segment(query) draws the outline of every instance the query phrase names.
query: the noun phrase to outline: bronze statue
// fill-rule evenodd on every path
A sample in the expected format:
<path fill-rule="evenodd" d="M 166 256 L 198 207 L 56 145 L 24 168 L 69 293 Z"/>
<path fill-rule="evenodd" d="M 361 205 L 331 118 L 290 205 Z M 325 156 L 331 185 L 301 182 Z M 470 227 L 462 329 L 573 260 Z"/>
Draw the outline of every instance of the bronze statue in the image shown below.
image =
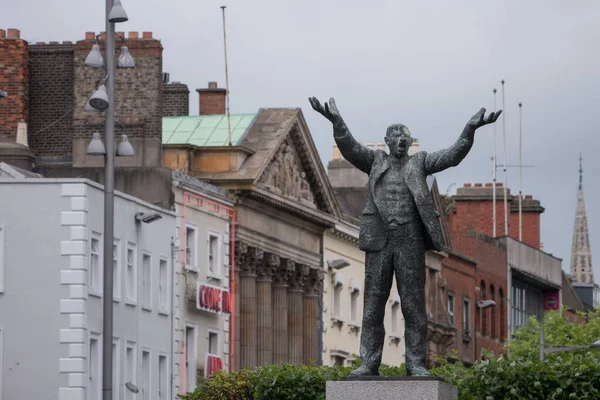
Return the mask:
<path fill-rule="evenodd" d="M 334 138 L 343 157 L 360 170 L 369 175 L 367 202 L 361 217 L 359 240 L 359 248 L 366 252 L 365 267 L 364 307 L 360 347 L 361 366 L 353 371 L 350 375 L 379 375 L 378 370 L 381 363 L 385 335 L 384 322 L 385 308 L 395 273 L 405 323 L 406 367 L 409 376 L 429 376 L 426 366 L 426 346 L 427 324 L 425 293 L 425 250 L 443 250 L 443 240 L 439 217 L 426 181 L 427 176 L 458 165 L 469 152 L 473 144 L 475 131 L 481 127 L 495 122 L 502 111 L 492 112 L 486 119 L 484 107 L 469 120 L 457 141 L 451 147 L 432 153 L 421 151 L 409 157 L 408 152 L 413 140 L 407 127 L 399 123 L 388 126 L 385 139 L 390 155 L 381 150 L 373 150 L 357 142 L 352 136 L 340 114 L 333 98 L 323 105 L 313 96 L 309 100 L 313 108 L 333 123 Z"/>

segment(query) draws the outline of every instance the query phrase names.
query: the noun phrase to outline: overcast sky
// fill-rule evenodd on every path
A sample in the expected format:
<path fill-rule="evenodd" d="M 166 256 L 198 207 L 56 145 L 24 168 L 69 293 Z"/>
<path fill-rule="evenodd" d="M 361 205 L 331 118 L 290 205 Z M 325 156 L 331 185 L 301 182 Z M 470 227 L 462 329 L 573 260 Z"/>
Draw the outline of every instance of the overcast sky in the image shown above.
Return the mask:
<path fill-rule="evenodd" d="M 600 60 L 597 44 L 600 40 L 600 2 L 593 0 L 564 1 L 552 0 L 504 0 L 500 1 L 314 0 L 223 0 L 122 0 L 131 20 L 116 27 L 120 31 L 152 31 L 164 46 L 164 72 L 171 72 L 171 79 L 189 84 L 192 114 L 199 112 L 196 88 L 206 87 L 208 81 L 216 80 L 224 87 L 224 71 L 221 5 L 227 5 L 227 29 L 232 113 L 251 113 L 262 107 L 302 107 L 325 166 L 331 157 L 332 131 L 329 122 L 312 110 L 306 98 L 312 94 L 324 101 L 332 95 L 354 135 L 361 141 L 382 142 L 386 126 L 397 121 L 407 125 L 425 150 L 432 151 L 454 143 L 468 119 L 482 107 L 493 109 L 493 88 L 501 89 L 500 81 L 505 78 L 507 156 L 509 164 L 518 164 L 518 101 L 523 102 L 523 163 L 535 166 L 523 170 L 523 192 L 541 200 L 546 210 L 542 217 L 542 239 L 546 251 L 563 259 L 563 269 L 569 270 L 580 151 L 584 158 L 584 182 L 592 248 L 600 258 L 600 207 L 594 207 L 600 200 L 600 185 L 594 171 L 600 171 L 598 127 Z M 30 41 L 82 40 L 86 31 L 104 31 L 104 0 L 5 0 L 0 15 L 2 28 L 20 28 L 22 37 Z M 479 129 L 473 149 L 461 165 L 437 175 L 442 193 L 453 184 L 492 182 L 493 128 Z M 518 169 L 510 168 L 507 183 L 514 193 L 518 192 Z M 503 163 L 501 118 L 497 124 L 498 156 Z M 596 280 L 600 280 L 600 264 L 595 267 Z"/>

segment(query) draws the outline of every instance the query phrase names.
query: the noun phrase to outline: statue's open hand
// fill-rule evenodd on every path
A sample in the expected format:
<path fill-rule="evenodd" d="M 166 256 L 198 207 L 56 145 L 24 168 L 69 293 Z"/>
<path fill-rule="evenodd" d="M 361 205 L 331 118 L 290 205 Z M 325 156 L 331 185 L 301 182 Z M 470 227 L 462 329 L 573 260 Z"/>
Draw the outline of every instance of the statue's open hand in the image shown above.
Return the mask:
<path fill-rule="evenodd" d="M 481 127 L 495 122 L 498 118 L 502 112 L 502 109 L 492 113 L 486 119 L 485 114 L 486 108 L 480 108 L 482 109 L 469 120 L 468 125 L 476 129 Z"/>
<path fill-rule="evenodd" d="M 333 98 L 330 98 L 329 102 L 322 105 L 319 100 L 315 97 L 310 97 L 309 101 L 313 109 L 321 114 L 334 124 L 342 119 Z"/>

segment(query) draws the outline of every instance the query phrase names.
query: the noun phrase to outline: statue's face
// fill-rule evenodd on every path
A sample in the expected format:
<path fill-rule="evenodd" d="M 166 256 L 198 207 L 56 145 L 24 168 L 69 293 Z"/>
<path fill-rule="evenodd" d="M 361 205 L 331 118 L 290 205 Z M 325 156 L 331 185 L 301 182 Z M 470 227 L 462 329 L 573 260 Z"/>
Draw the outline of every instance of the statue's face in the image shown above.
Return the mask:
<path fill-rule="evenodd" d="M 412 144 L 413 140 L 409 131 L 408 128 L 403 125 L 399 124 L 396 124 L 389 126 L 386 133 L 385 142 L 388 146 L 390 150 L 390 155 L 401 156 L 406 155 L 409 149 Z"/>

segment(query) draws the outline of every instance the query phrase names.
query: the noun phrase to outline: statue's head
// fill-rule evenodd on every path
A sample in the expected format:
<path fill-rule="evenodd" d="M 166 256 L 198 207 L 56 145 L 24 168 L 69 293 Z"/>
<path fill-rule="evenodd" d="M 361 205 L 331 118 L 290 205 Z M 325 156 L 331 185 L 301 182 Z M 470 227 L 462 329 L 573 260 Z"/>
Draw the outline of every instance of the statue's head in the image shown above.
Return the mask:
<path fill-rule="evenodd" d="M 410 132 L 406 126 L 402 124 L 391 124 L 387 129 L 386 133 L 385 142 L 390 150 L 390 155 L 398 156 L 402 156 L 408 153 L 408 151 L 411 146 L 413 142 L 413 139 Z"/>

